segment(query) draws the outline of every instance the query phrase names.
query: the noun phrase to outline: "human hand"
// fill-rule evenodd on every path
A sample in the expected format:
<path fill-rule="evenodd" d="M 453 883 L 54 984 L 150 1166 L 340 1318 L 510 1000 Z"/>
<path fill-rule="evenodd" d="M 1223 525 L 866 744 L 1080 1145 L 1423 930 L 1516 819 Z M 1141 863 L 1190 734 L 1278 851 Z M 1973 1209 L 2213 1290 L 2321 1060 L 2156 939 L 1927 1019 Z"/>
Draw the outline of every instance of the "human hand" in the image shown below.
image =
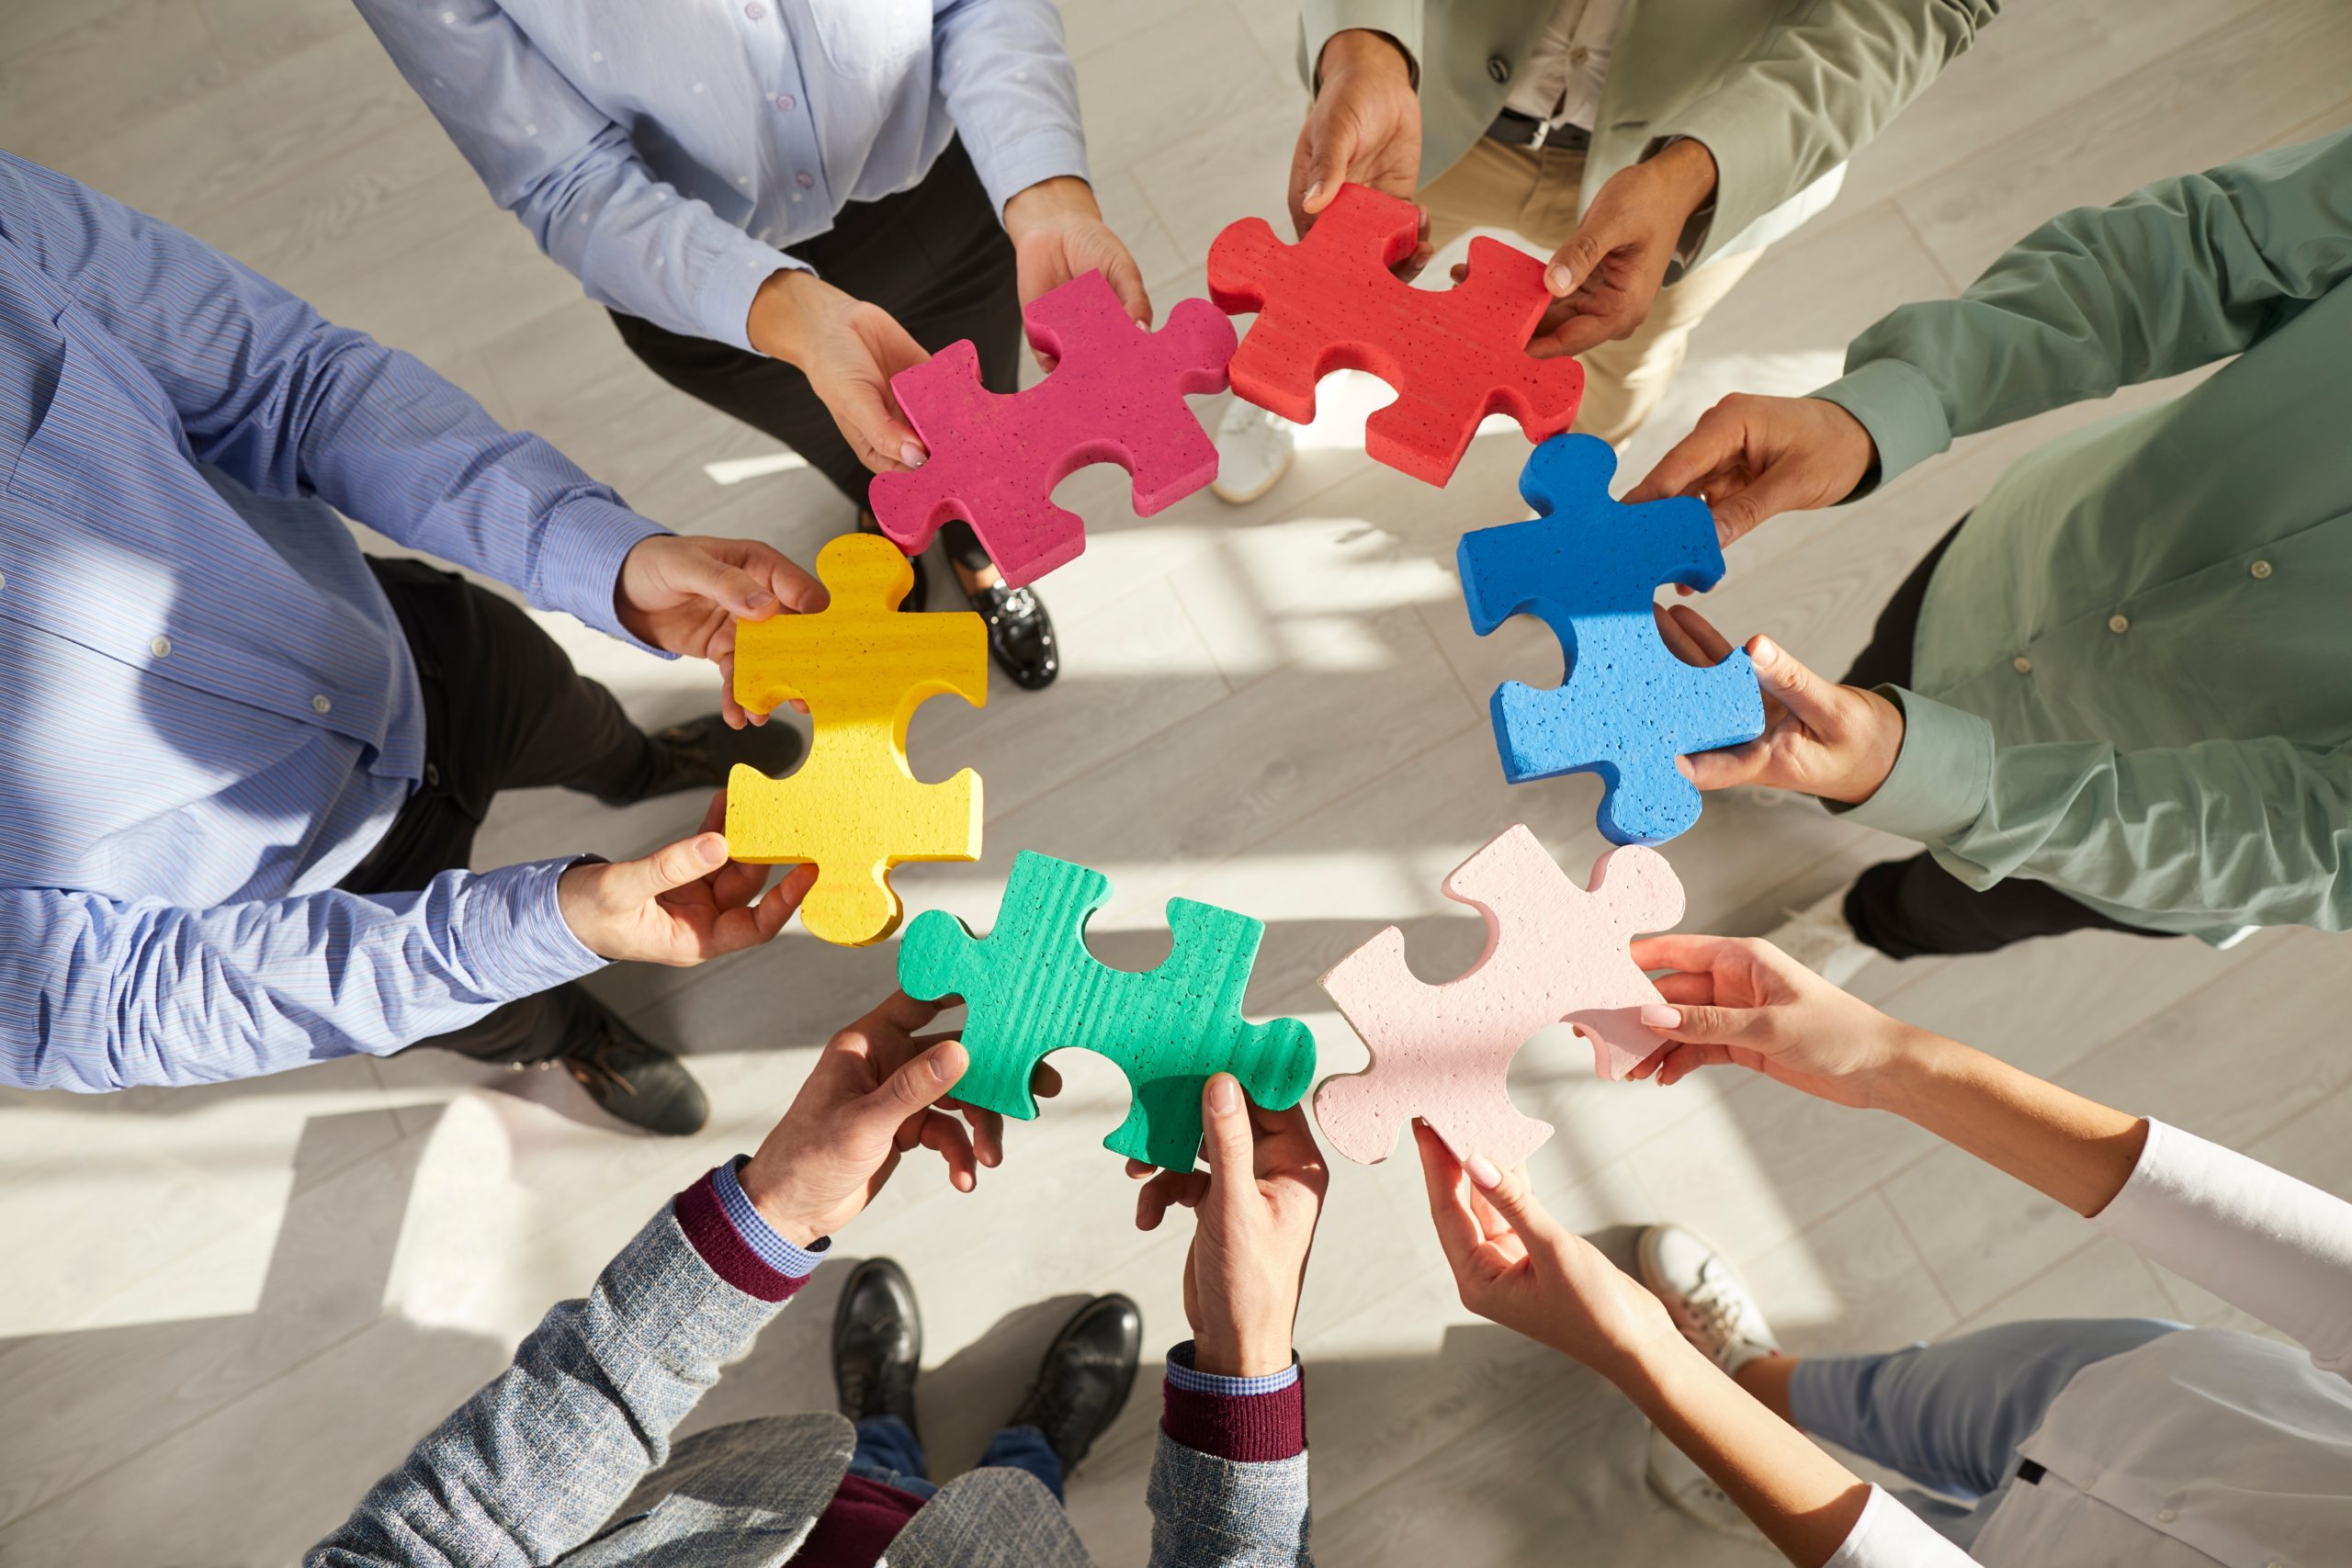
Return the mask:
<path fill-rule="evenodd" d="M 654 535 L 641 540 L 626 555 L 616 587 L 616 608 L 622 626 L 642 641 L 678 655 L 709 660 L 719 666 L 723 717 L 731 728 L 766 721 L 766 715 L 749 715 L 734 696 L 732 672 L 738 620 L 761 621 L 779 613 L 814 613 L 824 608 L 829 596 L 820 583 L 777 550 L 759 541 L 694 536 Z"/>
<path fill-rule="evenodd" d="M 747 322 L 748 340 L 757 351 L 793 365 L 803 372 L 860 461 L 877 474 L 920 468 L 928 452 L 898 405 L 889 384 L 894 375 L 932 357 L 884 309 L 854 298 L 801 269 L 783 269 L 771 276 L 755 294 Z"/>
<path fill-rule="evenodd" d="M 1826 400 L 1732 394 L 1703 414 L 1689 435 L 1668 451 L 1623 500 L 1629 504 L 1679 496 L 1696 496 L 1710 503 L 1720 543 L 1725 546 L 1780 513 L 1826 507 L 1847 500 L 1862 482 L 1878 458 L 1873 440 L 1862 424 L 1842 407 Z"/>
<path fill-rule="evenodd" d="M 815 880 L 816 866 L 798 865 L 761 897 L 771 867 L 730 861 L 723 833 L 726 795 L 723 789 L 713 797 L 699 832 L 638 860 L 618 863 L 585 862 L 570 866 L 558 879 L 558 906 L 563 919 L 584 946 L 606 959 L 688 966 L 772 941 L 795 911 Z"/>
<path fill-rule="evenodd" d="M 1316 96 L 1295 147 L 1288 186 L 1288 204 L 1295 231 L 1302 239 L 1346 183 L 1359 184 L 1388 195 L 1411 199 L 1418 190 L 1421 144 L 1421 114 L 1408 60 L 1401 47 L 1385 34 L 1365 29 L 1347 29 L 1332 35 L 1320 58 Z M 1393 269 L 1409 280 L 1430 258 L 1428 218 L 1424 211 L 1416 252 Z"/>
<path fill-rule="evenodd" d="M 1138 267 L 1125 244 L 1102 219 L 1091 186 L 1084 179 L 1064 175 L 1028 186 L 1007 200 L 1003 222 L 1015 248 L 1017 293 L 1022 305 L 1091 270 L 1100 270 L 1131 319 L 1148 327 L 1154 312 Z M 1055 355 L 1037 350 L 1039 364 L 1049 371 L 1056 363 Z"/>
<path fill-rule="evenodd" d="M 1684 1343 L 1661 1302 L 1584 1240 L 1557 1223 L 1532 1195 L 1523 1166 L 1505 1172 L 1475 1154 L 1465 1167 L 1426 1123 L 1417 1121 L 1413 1129 L 1437 1235 L 1464 1306 L 1479 1315 L 1564 1353 L 1612 1379 L 1654 1353 L 1677 1353 Z"/>
<path fill-rule="evenodd" d="M 1702 791 L 1744 784 L 1782 788 L 1855 805 L 1870 798 L 1887 779 L 1901 753 L 1905 726 L 1902 708 L 1875 691 L 1829 682 L 1795 660 L 1770 637 L 1758 635 L 1747 644 L 1763 694 L 1766 728 L 1758 739 L 1733 747 L 1698 752 L 1677 760 L 1677 767 Z M 1677 605 L 1654 610 L 1662 639 L 1684 662 L 1702 667 L 1717 665 L 1731 651 L 1730 642 L 1690 606 Z"/>
<path fill-rule="evenodd" d="M 962 1192 L 974 1190 L 978 1167 L 996 1168 L 1002 1159 L 1001 1117 L 946 1097 L 970 1060 L 960 1042 L 943 1036 L 916 1036 L 941 1011 L 941 1004 L 896 993 L 831 1038 L 783 1117 L 739 1174 L 743 1191 L 772 1226 L 798 1247 L 832 1234 L 859 1213 L 885 1186 L 902 1154 L 919 1146 L 933 1148 L 946 1161 L 951 1185 Z M 1033 1092 L 1049 1097 L 1060 1088 L 1059 1077 L 1041 1064 L 1033 1083 Z M 945 1111 L 943 1106 L 961 1111 L 969 1132 Z"/>
<path fill-rule="evenodd" d="M 1251 1377 L 1278 1373 L 1293 1360 L 1292 1337 L 1309 1251 L 1329 1174 L 1301 1105 L 1278 1113 L 1254 1107 L 1232 1075 L 1220 1073 L 1208 1079 L 1202 1098 L 1207 1171 L 1161 1171 L 1130 1159 L 1129 1176 L 1150 1176 L 1138 1194 L 1137 1224 L 1144 1231 L 1155 1230 L 1171 1204 L 1194 1209 L 1198 1224 L 1186 1260 L 1183 1294 L 1186 1315 L 1194 1332 L 1196 1370 L 1216 1375 Z"/>
<path fill-rule="evenodd" d="M 1655 982 L 1667 1003 L 1643 1007 L 1639 1021 L 1668 1041 L 1628 1075 L 1669 1086 L 1703 1066 L 1727 1064 L 1745 1067 L 1822 1099 L 1852 1107 L 1871 1106 L 1889 1068 L 1932 1052 L 1939 1038 L 1890 1018 L 1822 978 L 1768 942 L 1689 934 L 1668 934 L 1635 939 L 1629 949 L 1635 965 L 1646 971 L 1668 970 Z"/>
<path fill-rule="evenodd" d="M 1527 348 L 1537 358 L 1577 355 L 1631 334 L 1645 321 L 1691 217 L 1713 194 L 1716 179 L 1715 161 L 1702 142 L 1688 138 L 1616 173 L 1599 189 L 1574 234 L 1558 249 L 1544 271 L 1545 285 L 1555 299 Z"/>

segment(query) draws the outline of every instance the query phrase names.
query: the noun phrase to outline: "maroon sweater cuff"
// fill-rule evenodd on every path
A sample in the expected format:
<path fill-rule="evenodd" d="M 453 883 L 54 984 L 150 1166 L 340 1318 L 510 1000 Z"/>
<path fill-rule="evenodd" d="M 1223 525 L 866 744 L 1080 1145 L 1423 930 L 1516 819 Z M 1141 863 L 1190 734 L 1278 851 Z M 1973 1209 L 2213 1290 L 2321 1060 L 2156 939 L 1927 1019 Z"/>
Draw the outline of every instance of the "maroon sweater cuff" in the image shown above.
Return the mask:
<path fill-rule="evenodd" d="M 1292 1460 L 1306 1447 L 1304 1371 L 1297 1380 L 1283 1389 L 1257 1394 L 1217 1394 L 1183 1389 L 1171 1381 L 1165 1382 L 1162 1429 L 1172 1439 L 1210 1457 L 1238 1462 L 1264 1462 Z"/>
<path fill-rule="evenodd" d="M 774 1303 L 786 1302 L 806 1283 L 806 1276 L 789 1276 L 771 1267 L 746 1243 L 726 1213 L 710 1174 L 707 1174 L 673 1199 L 673 1212 L 682 1229 L 699 1256 L 721 1279 L 754 1299 Z"/>

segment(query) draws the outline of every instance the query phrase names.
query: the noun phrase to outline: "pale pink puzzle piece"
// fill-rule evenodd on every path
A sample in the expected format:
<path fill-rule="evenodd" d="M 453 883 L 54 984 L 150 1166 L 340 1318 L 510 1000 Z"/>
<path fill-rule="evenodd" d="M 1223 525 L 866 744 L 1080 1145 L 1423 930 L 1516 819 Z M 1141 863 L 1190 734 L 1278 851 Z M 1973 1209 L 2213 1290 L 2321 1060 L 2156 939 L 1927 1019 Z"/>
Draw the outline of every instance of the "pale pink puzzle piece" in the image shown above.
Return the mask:
<path fill-rule="evenodd" d="M 1053 502 L 1052 491 L 1069 474 L 1093 462 L 1113 461 L 1129 471 L 1136 513 L 1148 516 L 1209 483 L 1216 472 L 1216 451 L 1184 397 L 1224 390 L 1237 336 L 1227 317 L 1204 299 L 1187 299 L 1176 305 L 1160 331 L 1147 331 L 1129 318 L 1100 272 L 1090 272 L 1038 298 L 1024 311 L 1030 343 L 1058 362 L 1039 384 L 1001 396 L 980 387 L 975 346 L 966 339 L 892 378 L 892 392 L 931 455 L 919 469 L 876 476 L 868 498 L 883 533 L 910 554 L 928 547 L 940 525 L 956 517 L 970 523 L 1008 585 L 1022 586 L 1078 557 L 1085 547 L 1082 519 Z"/>
<path fill-rule="evenodd" d="M 1314 1097 L 1317 1120 L 1331 1147 L 1357 1163 L 1379 1163 L 1391 1154 L 1398 1131 L 1415 1117 L 1425 1119 L 1460 1159 L 1480 1153 L 1502 1168 L 1520 1164 L 1553 1134 L 1550 1123 L 1521 1114 L 1509 1099 L 1506 1077 L 1512 1059 L 1530 1035 L 1554 1022 L 1567 1021 L 1591 1043 L 1600 1077 L 1620 1080 L 1662 1042 L 1638 1021 L 1638 1008 L 1664 999 L 1627 952 L 1634 935 L 1669 929 L 1684 913 L 1684 892 L 1665 857 L 1644 846 L 1614 847 L 1596 861 L 1587 887 L 1577 887 L 1525 826 L 1511 827 L 1462 863 L 1442 884 L 1446 897 L 1481 909 L 1487 925 L 1487 953 L 1464 976 L 1433 987 L 1418 979 L 1406 964 L 1403 932 L 1392 926 L 1348 955 L 1319 981 L 1371 1051 L 1366 1071 L 1326 1079 Z"/>

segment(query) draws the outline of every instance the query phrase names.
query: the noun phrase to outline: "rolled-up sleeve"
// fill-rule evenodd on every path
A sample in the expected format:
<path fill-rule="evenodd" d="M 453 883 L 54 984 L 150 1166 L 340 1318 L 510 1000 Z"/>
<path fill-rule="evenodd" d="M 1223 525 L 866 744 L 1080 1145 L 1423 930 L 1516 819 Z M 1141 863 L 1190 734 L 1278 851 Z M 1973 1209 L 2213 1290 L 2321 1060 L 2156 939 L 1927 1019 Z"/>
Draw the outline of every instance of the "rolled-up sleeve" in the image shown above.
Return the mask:
<path fill-rule="evenodd" d="M 998 215 L 1014 194 L 1047 179 L 1065 176 L 1087 177 L 1089 172 L 1074 69 L 1068 55 L 1058 15 L 1046 0 L 955 0 L 937 8 L 933 34 L 936 85 Z"/>

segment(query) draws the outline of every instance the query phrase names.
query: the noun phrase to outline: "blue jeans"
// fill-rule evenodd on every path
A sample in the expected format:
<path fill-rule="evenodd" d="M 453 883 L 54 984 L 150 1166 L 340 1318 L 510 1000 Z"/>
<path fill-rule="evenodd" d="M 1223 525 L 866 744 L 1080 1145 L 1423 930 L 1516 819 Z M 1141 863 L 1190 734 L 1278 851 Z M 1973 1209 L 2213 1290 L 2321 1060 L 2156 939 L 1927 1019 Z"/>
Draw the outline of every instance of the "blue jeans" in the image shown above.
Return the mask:
<path fill-rule="evenodd" d="M 1894 1471 L 1938 1494 L 1904 1493 L 1902 1499 L 1928 1523 L 1965 1550 L 2017 1477 L 2018 1445 L 2030 1438 L 2066 1384 L 2086 1365 L 2132 1350 L 2185 1325 L 2152 1319 L 2031 1320 L 1993 1326 L 1939 1343 L 1876 1355 L 1804 1358 L 1792 1375 L 1789 1391 L 1792 1415 L 1803 1430 Z"/>
<path fill-rule="evenodd" d="M 927 1477 L 927 1459 L 919 1438 L 905 1422 L 887 1415 L 856 1422 L 857 1442 L 848 1469 L 853 1474 L 929 1499 L 939 1487 Z M 1001 1467 L 1025 1471 L 1043 1483 L 1057 1501 L 1064 1498 L 1063 1467 L 1041 1430 L 1033 1427 L 1012 1427 L 999 1431 L 987 1446 L 976 1468 Z"/>

